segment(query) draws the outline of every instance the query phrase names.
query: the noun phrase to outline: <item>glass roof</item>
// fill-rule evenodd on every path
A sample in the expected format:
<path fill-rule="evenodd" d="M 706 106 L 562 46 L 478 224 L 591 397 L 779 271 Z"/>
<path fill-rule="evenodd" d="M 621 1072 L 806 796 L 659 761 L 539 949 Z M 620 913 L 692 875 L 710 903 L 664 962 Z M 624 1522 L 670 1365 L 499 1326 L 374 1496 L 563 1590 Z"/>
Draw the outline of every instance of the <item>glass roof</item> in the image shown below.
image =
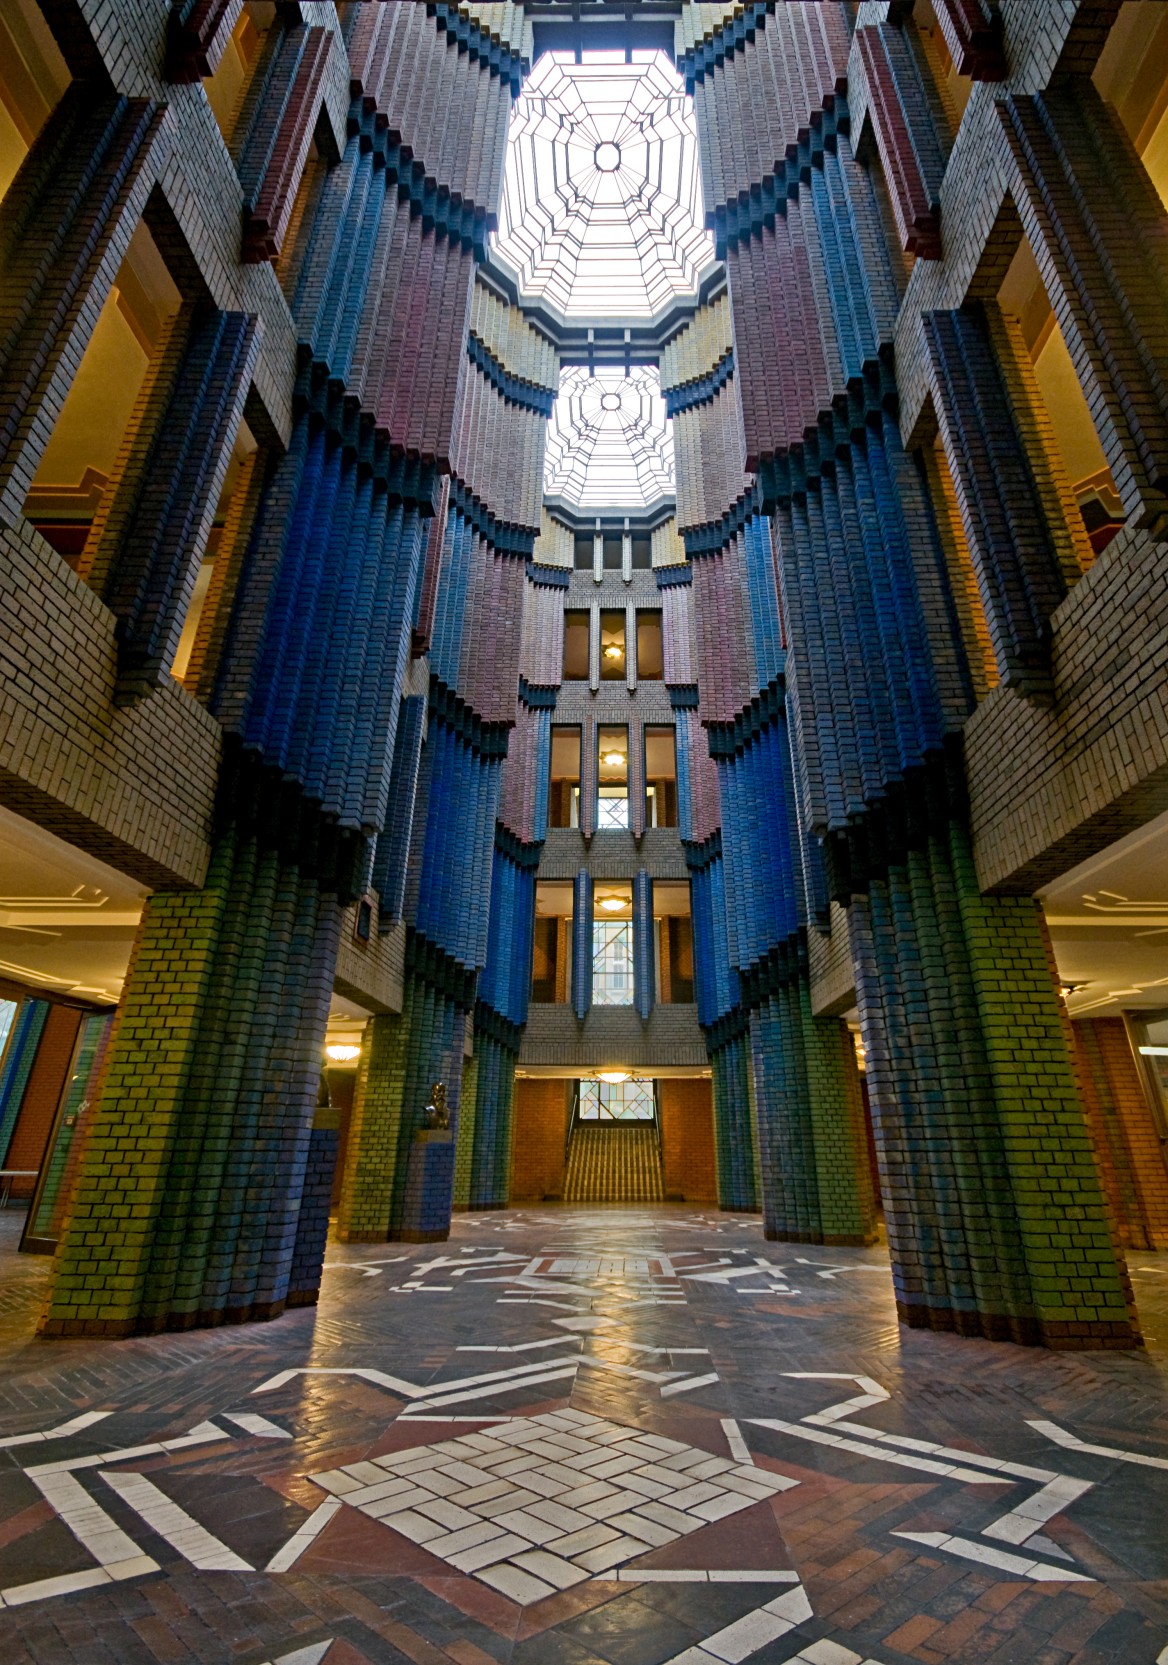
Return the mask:
<path fill-rule="evenodd" d="M 622 52 L 589 52 L 579 64 L 570 53 L 547 53 L 538 59 L 512 111 L 496 252 L 518 275 L 521 297 L 528 302 L 543 299 L 565 316 L 640 319 L 654 316 L 679 297 L 694 298 L 703 274 L 715 259 L 712 237 L 705 231 L 693 107 L 680 76 L 662 51 L 637 51 L 627 63 Z"/>
<path fill-rule="evenodd" d="M 674 495 L 674 461 L 672 423 L 666 414 L 657 367 L 637 367 L 626 376 L 620 368 L 571 366 L 562 370 L 558 395 L 548 429 L 544 481 L 544 495 L 563 498 L 569 505 L 582 510 L 621 509 L 638 512 Z"/>

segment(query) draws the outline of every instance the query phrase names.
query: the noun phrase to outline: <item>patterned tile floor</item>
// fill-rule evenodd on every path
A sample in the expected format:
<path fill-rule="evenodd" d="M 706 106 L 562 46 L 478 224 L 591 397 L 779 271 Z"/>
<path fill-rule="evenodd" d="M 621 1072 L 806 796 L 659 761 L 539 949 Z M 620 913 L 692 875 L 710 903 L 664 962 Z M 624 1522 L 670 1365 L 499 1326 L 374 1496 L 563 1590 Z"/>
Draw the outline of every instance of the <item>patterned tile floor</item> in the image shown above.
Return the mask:
<path fill-rule="evenodd" d="M 0 1210 L 0 1655 L 3 1665 L 189 1661 L 329 1665 L 408 1660 L 418 1665 L 906 1665 L 906 1661 L 1046 1665 L 1168 1665 L 1168 1257 L 1133 1254 L 1132 1271 L 1149 1345 L 1145 1354 L 1068 1356 L 901 1331 L 894 1321 L 886 1255 L 765 1243 L 757 1219 L 647 1206 L 462 1216 L 448 1245 L 331 1248 L 321 1305 L 267 1325 L 111 1343 L 43 1343 L 32 1334 L 48 1265 L 13 1253 L 20 1214 Z"/>

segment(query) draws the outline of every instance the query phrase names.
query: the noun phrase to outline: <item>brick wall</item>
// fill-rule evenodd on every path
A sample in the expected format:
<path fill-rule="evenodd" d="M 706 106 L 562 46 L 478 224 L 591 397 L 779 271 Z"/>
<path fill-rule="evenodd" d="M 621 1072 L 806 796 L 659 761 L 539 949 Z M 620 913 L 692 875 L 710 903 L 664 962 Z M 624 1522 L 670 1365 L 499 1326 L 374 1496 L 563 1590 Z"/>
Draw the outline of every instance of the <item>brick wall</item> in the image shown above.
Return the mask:
<path fill-rule="evenodd" d="M 1072 1024 L 1079 1075 L 1102 1179 L 1122 1242 L 1128 1246 L 1141 1249 L 1168 1249 L 1168 1174 L 1164 1152 L 1122 1017 L 1080 1020 Z"/>
<path fill-rule="evenodd" d="M 540 1200 L 545 1196 L 559 1195 L 562 1190 L 565 1149 L 573 1083 L 564 1079 L 536 1080 L 520 1078 L 515 1083 L 514 1110 L 514 1130 L 511 1175 L 511 1203 Z"/>
<path fill-rule="evenodd" d="M 966 727 L 966 753 L 978 875 L 984 887 L 1030 893 L 1168 807 L 1168 700 L 1163 673 L 1164 638 L 1168 623 L 1168 594 L 1162 580 L 1166 545 L 1145 531 L 1127 528 L 1116 537 L 1053 615 L 1052 667 L 1053 703 L 1038 704 L 998 687 L 979 707 Z"/>
<path fill-rule="evenodd" d="M 151 886 L 171 888 L 202 882 L 209 856 L 208 834 L 220 749 L 218 724 L 174 681 L 127 708 L 113 706 L 116 663 L 115 616 L 30 526 L 18 531 L 0 526 L 0 686 L 0 802 Z"/>
<path fill-rule="evenodd" d="M 667 1200 L 678 1194 L 687 1202 L 717 1202 L 717 1183 L 713 1127 L 712 1089 L 710 1081 L 698 1078 L 661 1079 L 658 1083 L 658 1097 L 661 1122 L 664 1186 Z"/>

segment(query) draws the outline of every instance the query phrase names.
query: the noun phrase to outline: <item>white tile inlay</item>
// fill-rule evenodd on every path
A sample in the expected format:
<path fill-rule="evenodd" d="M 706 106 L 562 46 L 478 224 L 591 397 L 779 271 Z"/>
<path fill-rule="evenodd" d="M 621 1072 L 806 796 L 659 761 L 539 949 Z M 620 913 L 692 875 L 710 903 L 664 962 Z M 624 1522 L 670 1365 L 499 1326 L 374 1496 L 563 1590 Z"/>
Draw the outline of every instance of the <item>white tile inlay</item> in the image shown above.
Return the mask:
<path fill-rule="evenodd" d="M 101 1477 L 151 1528 L 199 1570 L 252 1571 L 251 1565 L 221 1542 L 142 1474 L 122 1471 L 114 1472 L 104 1471 Z"/>
<path fill-rule="evenodd" d="M 490 1430 L 393 1453 L 309 1476 L 339 1504 L 347 1503 L 523 1605 L 584 1579 L 607 1575 L 652 1549 L 791 1487 L 793 1480 L 741 1462 L 740 1452 L 732 1450 L 732 1460 L 574 1410 L 513 1419 Z"/>

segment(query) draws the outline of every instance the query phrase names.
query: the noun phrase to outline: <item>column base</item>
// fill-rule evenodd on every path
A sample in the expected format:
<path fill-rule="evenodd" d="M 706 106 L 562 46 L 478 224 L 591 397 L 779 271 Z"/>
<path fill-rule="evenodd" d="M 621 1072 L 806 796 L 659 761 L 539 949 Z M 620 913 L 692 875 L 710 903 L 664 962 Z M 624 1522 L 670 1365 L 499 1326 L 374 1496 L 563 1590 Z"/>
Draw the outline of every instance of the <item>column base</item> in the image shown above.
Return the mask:
<path fill-rule="evenodd" d="M 52 1318 L 43 1320 L 37 1333 L 46 1339 L 95 1338 L 117 1339 L 171 1333 L 185 1333 L 195 1330 L 273 1321 L 291 1307 L 317 1304 L 318 1292 L 309 1290 L 295 1293 L 280 1301 L 256 1303 L 243 1307 L 120 1319 L 76 1318 Z"/>
<path fill-rule="evenodd" d="M 840 1247 L 867 1247 L 877 1243 L 878 1237 L 877 1233 L 865 1234 L 837 1234 L 783 1231 L 764 1228 L 764 1238 L 768 1241 L 775 1241 L 817 1246 Z M 721 1212 L 747 1212 L 742 1211 L 722 1209 Z"/>
<path fill-rule="evenodd" d="M 1019 1316 L 905 1302 L 897 1300 L 898 1320 L 908 1327 L 980 1339 L 1062 1351 L 1135 1350 L 1145 1346 L 1138 1327 L 1132 1321 L 1043 1321 L 1032 1316 Z"/>

